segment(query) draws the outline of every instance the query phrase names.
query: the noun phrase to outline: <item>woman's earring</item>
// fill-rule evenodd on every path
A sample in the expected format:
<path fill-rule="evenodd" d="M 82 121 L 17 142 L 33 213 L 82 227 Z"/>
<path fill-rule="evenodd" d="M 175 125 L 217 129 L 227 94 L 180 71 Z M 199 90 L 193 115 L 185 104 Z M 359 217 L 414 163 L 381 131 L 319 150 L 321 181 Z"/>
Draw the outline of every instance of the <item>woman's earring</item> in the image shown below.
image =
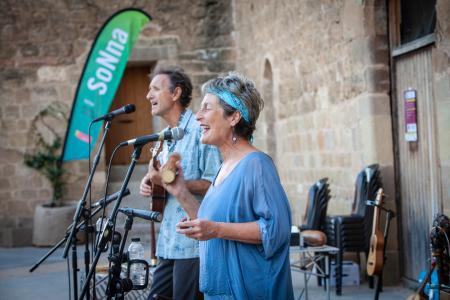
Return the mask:
<path fill-rule="evenodd" d="M 236 136 L 234 127 L 233 126 L 233 131 L 232 140 L 233 144 L 236 144 L 237 140 L 237 137 Z"/>

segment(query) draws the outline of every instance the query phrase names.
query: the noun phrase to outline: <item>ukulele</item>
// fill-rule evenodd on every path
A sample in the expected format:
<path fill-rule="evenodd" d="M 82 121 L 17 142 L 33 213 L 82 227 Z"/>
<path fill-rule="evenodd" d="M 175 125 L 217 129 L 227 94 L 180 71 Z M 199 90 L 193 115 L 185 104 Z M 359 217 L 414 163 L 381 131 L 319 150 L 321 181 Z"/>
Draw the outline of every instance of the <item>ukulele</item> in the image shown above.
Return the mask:
<path fill-rule="evenodd" d="M 166 193 L 165 189 L 161 186 L 150 182 L 147 182 L 151 184 L 152 190 L 152 200 L 150 209 L 153 211 L 156 211 L 162 214 L 164 210 L 166 203 L 167 198 L 166 197 Z M 150 227 L 151 247 L 151 257 L 150 266 L 157 266 L 156 247 L 155 225 L 153 220 L 150 223 L 151 229 Z M 149 168 L 152 167 L 156 170 L 159 170 L 159 161 L 156 159 L 162 150 L 163 146 L 163 142 L 161 141 L 154 145 L 150 150 L 152 155 L 152 158 L 149 164 Z"/>
<path fill-rule="evenodd" d="M 370 276 L 378 275 L 377 276 L 381 275 L 383 267 L 384 261 L 384 236 L 380 228 L 380 210 L 379 206 L 383 205 L 384 195 L 383 190 L 381 187 L 377 192 L 375 203 L 373 221 L 372 233 L 370 243 L 369 253 L 367 261 L 367 274 Z"/>
<path fill-rule="evenodd" d="M 151 210 L 156 211 L 162 214 L 164 210 L 166 203 L 167 198 L 165 189 L 161 186 L 153 183 L 151 183 L 152 191 L 152 201 Z M 160 169 L 158 158 L 158 156 L 161 152 L 163 147 L 163 142 L 158 142 L 154 147 L 150 149 L 152 153 L 152 159 L 149 164 L 157 171 Z"/>

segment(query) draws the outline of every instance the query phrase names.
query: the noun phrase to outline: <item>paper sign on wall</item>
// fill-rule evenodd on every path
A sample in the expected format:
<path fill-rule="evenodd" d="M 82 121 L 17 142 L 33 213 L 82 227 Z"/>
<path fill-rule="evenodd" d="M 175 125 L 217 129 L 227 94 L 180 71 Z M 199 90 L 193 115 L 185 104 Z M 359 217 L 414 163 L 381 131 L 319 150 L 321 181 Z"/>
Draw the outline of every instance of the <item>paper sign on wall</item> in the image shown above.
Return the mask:
<path fill-rule="evenodd" d="M 405 122 L 405 140 L 408 142 L 415 142 L 418 140 L 417 119 L 417 99 L 416 94 L 417 96 L 416 90 L 409 89 L 404 92 L 404 100 Z"/>

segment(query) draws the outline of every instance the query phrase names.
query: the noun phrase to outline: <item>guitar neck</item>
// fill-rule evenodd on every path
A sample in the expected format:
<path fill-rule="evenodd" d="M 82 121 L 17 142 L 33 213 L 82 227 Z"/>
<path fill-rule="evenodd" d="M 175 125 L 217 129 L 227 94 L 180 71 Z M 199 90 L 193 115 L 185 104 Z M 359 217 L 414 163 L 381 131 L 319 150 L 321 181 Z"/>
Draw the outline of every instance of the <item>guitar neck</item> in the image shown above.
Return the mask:
<path fill-rule="evenodd" d="M 379 230 L 380 220 L 380 208 L 377 206 L 375 206 L 374 209 L 374 215 L 373 220 L 372 233 L 374 233 Z"/>
<path fill-rule="evenodd" d="M 374 209 L 373 221 L 372 234 L 380 230 L 380 207 L 383 203 L 384 197 L 383 189 L 381 187 L 377 192 Z"/>

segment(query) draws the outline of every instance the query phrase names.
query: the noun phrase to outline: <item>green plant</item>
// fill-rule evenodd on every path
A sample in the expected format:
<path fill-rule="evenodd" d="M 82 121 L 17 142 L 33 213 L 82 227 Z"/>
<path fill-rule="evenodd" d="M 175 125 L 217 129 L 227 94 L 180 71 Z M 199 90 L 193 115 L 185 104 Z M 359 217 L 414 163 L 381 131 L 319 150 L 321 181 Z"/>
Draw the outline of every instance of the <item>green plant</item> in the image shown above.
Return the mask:
<path fill-rule="evenodd" d="M 24 163 L 29 167 L 35 169 L 43 174 L 49 181 L 51 185 L 53 193 L 50 206 L 60 206 L 66 184 L 63 176 L 66 172 L 60 159 L 62 143 L 62 138 L 63 132 L 60 131 L 65 127 L 61 126 L 61 122 L 67 123 L 67 118 L 65 113 L 67 109 L 64 105 L 58 102 L 54 102 L 40 112 L 33 121 L 30 132 L 34 146 L 31 153 L 24 153 Z"/>
<path fill-rule="evenodd" d="M 65 172 L 60 161 L 60 157 L 57 153 L 60 148 L 62 144 L 59 137 L 50 145 L 43 145 L 43 150 L 39 151 L 35 154 L 25 154 L 24 159 L 26 165 L 39 171 L 50 181 L 53 191 L 51 206 L 59 206 L 62 198 L 65 186 L 65 182 L 63 179 L 63 175 Z"/>

